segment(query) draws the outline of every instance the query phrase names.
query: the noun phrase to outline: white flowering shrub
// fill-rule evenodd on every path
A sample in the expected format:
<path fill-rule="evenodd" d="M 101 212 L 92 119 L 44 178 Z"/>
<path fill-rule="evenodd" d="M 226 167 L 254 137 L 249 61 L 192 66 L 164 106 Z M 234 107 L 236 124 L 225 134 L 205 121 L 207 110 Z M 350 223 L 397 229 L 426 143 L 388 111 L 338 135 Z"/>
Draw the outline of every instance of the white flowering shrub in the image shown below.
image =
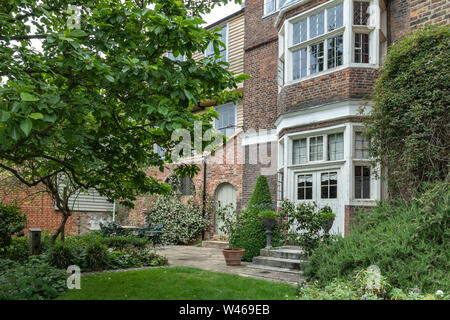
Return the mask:
<path fill-rule="evenodd" d="M 174 193 L 170 195 L 164 196 L 154 196 L 148 199 L 148 213 L 145 220 L 151 225 L 162 223 L 163 227 L 161 237 L 161 244 L 186 244 L 196 239 L 202 231 L 211 225 L 209 211 L 209 204 L 205 211 L 205 217 L 203 217 L 203 208 L 201 202 L 195 201 L 195 196 L 184 202 Z"/>

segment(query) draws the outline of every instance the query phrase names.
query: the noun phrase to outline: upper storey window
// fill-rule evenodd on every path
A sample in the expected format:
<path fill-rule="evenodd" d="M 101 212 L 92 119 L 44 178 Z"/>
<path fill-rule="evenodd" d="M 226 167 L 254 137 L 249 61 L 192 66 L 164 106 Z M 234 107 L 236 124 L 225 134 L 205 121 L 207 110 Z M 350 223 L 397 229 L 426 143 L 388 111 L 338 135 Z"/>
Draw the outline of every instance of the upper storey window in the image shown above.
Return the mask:
<path fill-rule="evenodd" d="M 369 7 L 370 3 L 367 1 L 354 1 L 353 20 L 353 24 L 356 25 L 368 25 L 369 21 L 370 12 L 369 11 Z"/>
<path fill-rule="evenodd" d="M 298 1 L 300 0 L 264 0 L 264 15 L 268 15 L 277 11 L 282 8 L 285 4 L 293 3 Z"/>
<path fill-rule="evenodd" d="M 279 77 L 284 85 L 292 82 L 299 81 L 344 68 L 350 66 L 358 66 L 365 65 L 369 67 L 378 67 L 382 53 L 382 43 L 386 41 L 381 27 L 382 13 L 378 0 L 331 0 L 296 16 L 288 18 L 280 30 L 280 49 L 280 58 L 282 57 L 283 67 L 278 71 L 285 73 Z"/>
<path fill-rule="evenodd" d="M 221 35 L 220 36 L 219 40 L 226 46 L 224 47 L 220 46 L 220 58 L 215 61 L 219 61 L 228 62 L 228 24 L 226 24 L 219 27 L 221 30 L 217 32 Z M 214 54 L 214 50 L 212 42 L 211 42 L 208 46 L 205 52 L 205 56 L 208 57 L 213 57 L 215 53 Z"/>

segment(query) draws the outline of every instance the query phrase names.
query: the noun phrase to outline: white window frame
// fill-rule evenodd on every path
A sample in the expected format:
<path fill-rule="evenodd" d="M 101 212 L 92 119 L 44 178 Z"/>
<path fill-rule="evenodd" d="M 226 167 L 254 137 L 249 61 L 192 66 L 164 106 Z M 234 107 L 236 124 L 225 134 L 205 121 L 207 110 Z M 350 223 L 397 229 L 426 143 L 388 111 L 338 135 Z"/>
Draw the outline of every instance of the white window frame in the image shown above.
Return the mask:
<path fill-rule="evenodd" d="M 368 25 L 353 25 L 353 4 L 354 0 L 332 0 L 317 6 L 298 15 L 285 20 L 280 31 L 284 35 L 278 39 L 285 43 L 279 44 L 284 48 L 284 86 L 286 86 L 350 67 L 380 68 L 380 48 L 384 44 L 383 36 L 380 37 L 381 29 L 381 11 L 380 0 L 362 0 L 370 3 L 370 13 Z M 354 63 L 354 33 L 365 33 L 369 34 L 369 63 Z M 342 51 L 342 64 L 331 68 L 328 67 L 328 39 L 334 38 L 340 36 L 341 34 L 343 38 Z M 293 78 L 293 51 L 307 48 L 307 75 L 296 79 Z M 319 41 L 324 43 L 324 67 L 322 71 L 311 74 L 310 65 L 311 45 L 316 45 Z M 336 6 L 342 2 L 343 25 L 331 31 L 328 31 L 328 10 Z M 324 34 L 310 39 L 310 17 L 315 15 L 324 10 Z M 307 40 L 294 45 L 293 42 L 293 24 L 305 19 L 307 20 Z"/>

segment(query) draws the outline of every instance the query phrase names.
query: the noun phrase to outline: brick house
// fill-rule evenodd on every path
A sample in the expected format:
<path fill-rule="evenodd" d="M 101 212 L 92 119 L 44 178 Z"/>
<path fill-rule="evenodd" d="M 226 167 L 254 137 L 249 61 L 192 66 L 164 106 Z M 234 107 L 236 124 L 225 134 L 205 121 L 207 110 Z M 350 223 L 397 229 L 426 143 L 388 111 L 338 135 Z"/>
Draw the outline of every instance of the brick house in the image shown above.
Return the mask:
<path fill-rule="evenodd" d="M 387 197 L 387 188 L 375 175 L 381 168 L 371 168 L 367 150 L 368 143 L 362 134 L 362 119 L 370 110 L 370 96 L 388 48 L 392 43 L 412 30 L 426 24 L 448 24 L 450 20 L 449 3 L 443 0 L 424 1 L 404 0 L 247 0 L 245 12 L 245 72 L 253 77 L 244 84 L 244 129 L 266 129 L 268 133 L 264 138 L 259 135 L 258 139 L 243 139 L 243 145 L 247 148 L 254 143 L 271 145 L 267 149 L 276 154 L 277 170 L 268 176 L 274 201 L 285 198 L 295 201 L 315 201 L 319 206 L 330 205 L 336 215 L 332 231 L 343 234 L 347 233 L 355 207 L 372 207 L 376 201 Z M 243 166 L 243 200 L 245 205 L 261 168 L 257 166 Z M 361 106 L 366 106 L 362 115 L 359 110 Z"/>
<path fill-rule="evenodd" d="M 285 198 L 295 201 L 316 201 L 320 206 L 330 205 L 337 217 L 331 231 L 343 234 L 347 233 L 356 207 L 372 207 L 377 200 L 385 198 L 388 191 L 384 183 L 376 178 L 376 172 L 383 169 L 371 167 L 367 152 L 367 142 L 362 134 L 362 119 L 371 109 L 370 95 L 389 46 L 409 32 L 426 24 L 450 24 L 450 4 L 445 0 L 247 0 L 240 10 L 206 28 L 221 28 L 222 40 L 226 45 L 221 59 L 228 61 L 230 70 L 237 74 L 245 73 L 251 76 L 239 89 L 244 95 L 240 104 L 229 103 L 215 107 L 220 117 L 213 125 L 216 129 L 229 137 L 229 143 L 213 156 L 205 154 L 194 159 L 201 170 L 195 178 L 183 180 L 185 197 L 190 197 L 191 184 L 197 191 L 204 190 L 215 202 L 232 203 L 238 208 L 245 208 L 259 174 L 265 174 L 268 178 L 274 204 Z M 99 220 L 107 218 L 115 207 L 93 194 L 82 204 L 69 222 L 76 233 L 96 228 Z M 56 229 L 54 206 L 44 197 L 26 206 L 31 228 Z M 142 224 L 145 199 L 140 199 L 129 216 L 133 224 Z M 173 172 L 170 166 L 163 172 L 150 168 L 148 173 L 164 180 Z M 208 239 L 219 233 L 216 225 L 221 223 L 212 216 L 212 229 L 205 234 Z M 364 113 L 360 113 L 360 106 L 365 106 Z M 197 56 L 211 54 L 209 50 Z M 168 54 L 169 58 L 180 59 L 184 57 L 174 57 Z M 101 211 L 99 203 L 106 205 Z M 39 222 L 34 219 L 41 214 Z M 202 112 L 201 106 L 196 112 Z"/>

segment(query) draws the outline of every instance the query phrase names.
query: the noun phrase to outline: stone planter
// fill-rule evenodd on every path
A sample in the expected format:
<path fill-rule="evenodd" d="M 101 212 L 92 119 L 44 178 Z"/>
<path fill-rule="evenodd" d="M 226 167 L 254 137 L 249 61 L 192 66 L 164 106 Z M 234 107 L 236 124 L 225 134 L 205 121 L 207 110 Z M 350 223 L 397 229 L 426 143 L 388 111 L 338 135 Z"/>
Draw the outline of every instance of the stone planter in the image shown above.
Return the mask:
<path fill-rule="evenodd" d="M 272 247 L 271 243 L 272 235 L 272 229 L 276 222 L 277 221 L 273 218 L 264 218 L 263 221 L 264 226 L 265 224 L 266 230 L 266 248 L 270 248 Z"/>
<path fill-rule="evenodd" d="M 334 222 L 334 218 L 330 219 L 329 219 L 322 222 L 322 226 L 323 230 L 327 233 L 331 230 L 332 227 Z"/>
<path fill-rule="evenodd" d="M 245 249 L 237 248 L 227 248 L 222 250 L 226 263 L 227 266 L 239 266 L 241 262 Z"/>

